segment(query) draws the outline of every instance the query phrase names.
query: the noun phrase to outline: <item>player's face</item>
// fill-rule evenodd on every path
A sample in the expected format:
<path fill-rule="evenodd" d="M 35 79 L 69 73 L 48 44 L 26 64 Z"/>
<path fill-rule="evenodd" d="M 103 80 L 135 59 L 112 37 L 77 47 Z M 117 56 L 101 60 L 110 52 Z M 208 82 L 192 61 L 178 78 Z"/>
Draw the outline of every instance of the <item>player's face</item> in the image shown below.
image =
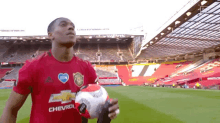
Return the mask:
<path fill-rule="evenodd" d="M 53 37 L 55 42 L 62 45 L 69 47 L 72 47 L 76 42 L 76 37 L 75 26 L 70 20 L 65 18 L 60 18 L 62 19 L 58 19 L 55 23 L 54 26 L 54 30 L 52 34 L 52 38 Z"/>

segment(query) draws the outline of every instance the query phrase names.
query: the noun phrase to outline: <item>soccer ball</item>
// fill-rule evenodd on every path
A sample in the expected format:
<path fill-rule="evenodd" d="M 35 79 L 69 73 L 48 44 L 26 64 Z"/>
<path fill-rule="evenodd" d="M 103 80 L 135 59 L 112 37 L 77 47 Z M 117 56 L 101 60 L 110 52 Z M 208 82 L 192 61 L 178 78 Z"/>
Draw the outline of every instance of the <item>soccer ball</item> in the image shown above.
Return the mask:
<path fill-rule="evenodd" d="M 81 115 L 82 116 L 86 118 L 91 119 L 98 118 L 99 114 L 101 111 L 105 103 L 109 98 L 107 91 L 102 86 L 95 84 L 90 84 L 87 86 L 85 86 L 81 88 L 79 92 L 77 92 L 75 100 L 75 106 L 77 110 Z"/>

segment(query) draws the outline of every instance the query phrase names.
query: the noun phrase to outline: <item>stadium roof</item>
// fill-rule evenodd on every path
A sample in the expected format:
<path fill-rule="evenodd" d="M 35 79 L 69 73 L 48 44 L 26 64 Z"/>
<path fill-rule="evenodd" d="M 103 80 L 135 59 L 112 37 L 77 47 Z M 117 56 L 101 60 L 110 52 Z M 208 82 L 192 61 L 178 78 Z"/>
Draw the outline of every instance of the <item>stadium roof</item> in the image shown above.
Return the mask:
<path fill-rule="evenodd" d="M 143 31 L 129 30 L 120 30 L 105 28 L 101 29 L 103 28 L 78 28 L 80 29 L 76 29 L 76 35 L 117 35 L 121 34 L 132 35 L 144 35 L 144 32 Z M 32 35 L 34 34 L 30 31 L 22 30 L 0 30 L 0 37 L 6 36 L 10 37 L 8 36 L 39 36 L 37 35 Z M 44 36 L 46 36 L 45 34 Z"/>
<path fill-rule="evenodd" d="M 143 49 L 138 57 L 139 58 L 149 59 L 150 58 L 159 58 L 171 56 L 176 56 L 178 55 L 191 53 L 200 52 L 206 48 L 213 48 L 220 44 L 220 0 L 209 0 L 205 1 L 203 0 L 199 0 L 196 4 L 186 11 L 174 21 L 163 29 L 163 30 L 159 32 L 152 38 L 147 41 L 147 43 L 141 48 Z"/>
<path fill-rule="evenodd" d="M 77 40 L 86 39 L 103 39 L 103 38 L 107 40 L 110 39 L 108 40 L 115 39 L 113 40 L 118 39 L 123 39 L 134 38 L 136 36 L 142 36 L 144 35 L 132 34 L 133 35 L 127 34 L 101 34 L 97 35 L 76 35 Z M 3 42 L 6 41 L 16 41 L 20 40 L 20 41 L 24 40 L 22 41 L 35 40 L 50 40 L 47 35 L 41 35 L 37 36 L 0 36 L 0 42 L 3 41 Z"/>

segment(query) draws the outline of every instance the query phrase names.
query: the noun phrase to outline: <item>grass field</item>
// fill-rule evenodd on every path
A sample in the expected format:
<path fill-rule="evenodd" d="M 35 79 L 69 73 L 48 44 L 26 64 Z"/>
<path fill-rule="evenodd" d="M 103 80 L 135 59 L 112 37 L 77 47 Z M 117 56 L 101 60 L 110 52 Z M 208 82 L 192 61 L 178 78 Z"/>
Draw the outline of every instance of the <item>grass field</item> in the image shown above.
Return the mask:
<path fill-rule="evenodd" d="M 116 119 L 111 122 L 113 123 L 220 123 L 220 91 L 202 90 L 187 90 L 183 89 L 163 88 L 157 88 L 138 86 L 129 86 L 127 87 L 106 87 L 107 90 L 111 98 L 118 98 L 119 102 L 120 109 L 120 113 Z M 30 112 L 31 106 L 31 100 L 30 95 L 24 105 L 19 112 L 17 120 L 17 123 L 28 123 L 29 119 Z M 9 95 L 11 90 L 9 89 L 7 90 L 0 90 L 0 115 L 1 115 L 7 99 Z M 89 123 L 96 123 L 96 120 L 90 120 Z"/>

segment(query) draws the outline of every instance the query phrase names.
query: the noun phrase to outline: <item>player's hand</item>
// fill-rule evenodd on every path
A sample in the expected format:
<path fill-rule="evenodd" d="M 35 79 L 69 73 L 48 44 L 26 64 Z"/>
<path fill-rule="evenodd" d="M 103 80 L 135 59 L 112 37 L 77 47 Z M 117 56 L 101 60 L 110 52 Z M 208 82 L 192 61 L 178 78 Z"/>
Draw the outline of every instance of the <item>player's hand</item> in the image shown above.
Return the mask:
<path fill-rule="evenodd" d="M 116 112 L 117 113 L 120 113 L 118 111 L 119 111 L 119 110 L 118 99 L 112 99 L 110 102 L 110 104 L 113 106 L 109 107 L 109 115 L 108 115 L 111 120 L 116 118 L 117 116 Z M 117 110 L 118 110 L 117 112 L 116 110 Z"/>

